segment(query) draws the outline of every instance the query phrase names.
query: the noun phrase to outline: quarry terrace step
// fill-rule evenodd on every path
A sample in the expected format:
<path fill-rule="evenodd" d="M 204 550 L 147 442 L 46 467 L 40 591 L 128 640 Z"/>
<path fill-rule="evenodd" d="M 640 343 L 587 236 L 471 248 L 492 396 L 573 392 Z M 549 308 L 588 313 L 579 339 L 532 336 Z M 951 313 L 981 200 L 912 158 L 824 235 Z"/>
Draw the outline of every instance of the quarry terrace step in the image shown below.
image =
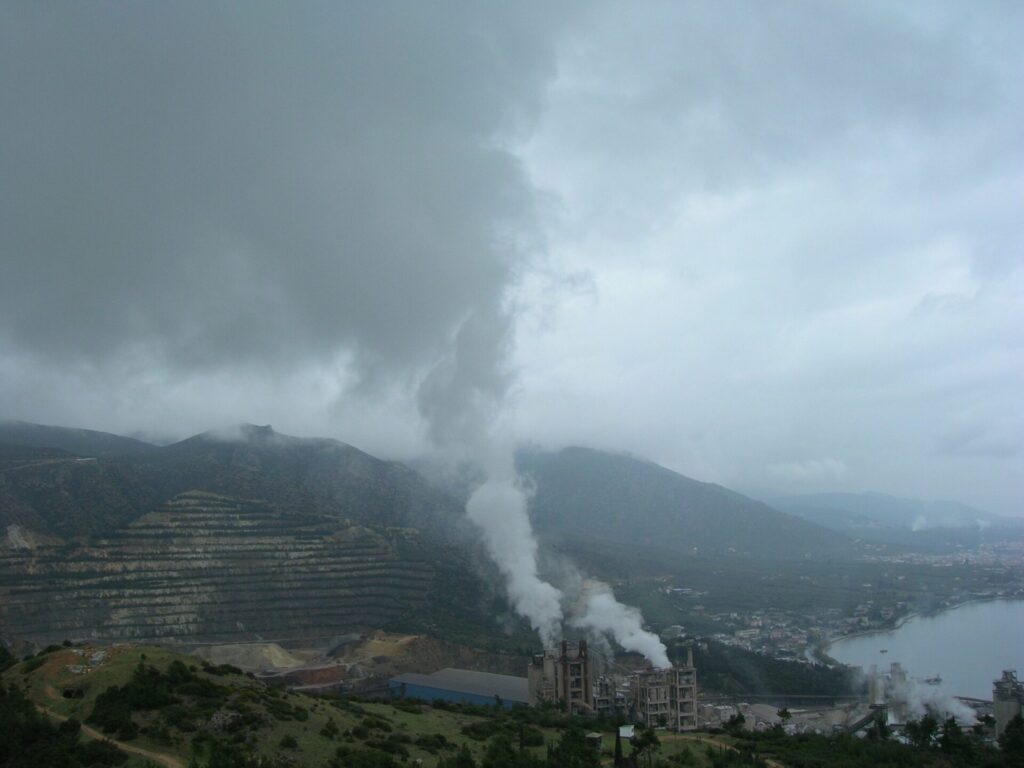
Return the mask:
<path fill-rule="evenodd" d="M 211 640 L 250 639 L 256 635 L 293 638 L 324 637 L 377 627 L 425 603 L 434 584 L 434 567 L 427 562 L 398 556 L 386 531 L 351 525 L 346 519 L 279 510 L 270 505 L 185 494 L 116 531 L 90 541 L 0 551 L 0 625 L 15 635 L 50 642 L 68 638 Z"/>

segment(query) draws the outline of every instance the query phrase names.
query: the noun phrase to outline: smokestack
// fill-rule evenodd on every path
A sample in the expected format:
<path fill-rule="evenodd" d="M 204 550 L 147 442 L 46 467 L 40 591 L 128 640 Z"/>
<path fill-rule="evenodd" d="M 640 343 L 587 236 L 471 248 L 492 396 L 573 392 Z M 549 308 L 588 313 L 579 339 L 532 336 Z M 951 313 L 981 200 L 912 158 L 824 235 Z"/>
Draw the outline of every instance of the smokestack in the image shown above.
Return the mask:
<path fill-rule="evenodd" d="M 687 648 L 687 656 L 686 663 L 687 667 L 694 668 L 693 655 L 693 651 L 692 646 Z"/>

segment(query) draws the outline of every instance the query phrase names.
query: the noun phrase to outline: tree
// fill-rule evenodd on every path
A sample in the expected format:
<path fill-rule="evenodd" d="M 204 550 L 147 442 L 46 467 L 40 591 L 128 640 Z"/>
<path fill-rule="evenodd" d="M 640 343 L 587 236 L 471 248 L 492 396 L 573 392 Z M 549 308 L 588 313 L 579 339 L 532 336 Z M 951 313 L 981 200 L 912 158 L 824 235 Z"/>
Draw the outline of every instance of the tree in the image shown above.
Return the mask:
<path fill-rule="evenodd" d="M 519 752 L 513 745 L 512 741 L 504 734 L 500 734 L 490 741 L 481 763 L 481 768 L 539 768 L 539 762 L 527 752 Z"/>
<path fill-rule="evenodd" d="M 1003 755 L 1003 763 L 1010 768 L 1024 768 L 1024 720 L 1019 713 L 1008 724 L 1003 733 L 999 738 L 999 745 Z"/>
<path fill-rule="evenodd" d="M 438 763 L 438 768 L 477 768 L 477 764 L 467 746 L 463 744 L 458 754 L 452 757 L 443 759 Z"/>
<path fill-rule="evenodd" d="M 738 731 L 742 729 L 746 721 L 744 716 L 740 713 L 732 715 L 724 725 L 725 730 L 732 732 Z"/>
<path fill-rule="evenodd" d="M 918 721 L 909 721 L 906 725 L 906 734 L 911 743 L 920 748 L 928 748 L 932 746 L 935 737 L 938 731 L 938 722 L 930 715 L 926 715 Z"/>
<path fill-rule="evenodd" d="M 652 728 L 647 728 L 637 734 L 632 742 L 633 756 L 638 758 L 645 757 L 648 765 L 650 765 L 653 753 L 661 744 L 654 729 Z"/>
<path fill-rule="evenodd" d="M 614 752 L 614 763 L 613 761 L 614 768 L 622 768 L 624 762 L 621 735 L 619 729 L 616 729 L 616 736 Z"/>
<path fill-rule="evenodd" d="M 970 738 L 964 734 L 954 718 L 950 717 L 943 723 L 939 740 L 939 746 L 941 751 L 946 754 L 963 758 L 970 763 L 974 750 L 974 745 Z"/>
<path fill-rule="evenodd" d="M 598 768 L 600 764 L 600 757 L 598 753 L 586 740 L 583 731 L 576 728 L 569 728 L 563 732 L 557 745 L 548 752 L 547 765 L 551 768 Z"/>

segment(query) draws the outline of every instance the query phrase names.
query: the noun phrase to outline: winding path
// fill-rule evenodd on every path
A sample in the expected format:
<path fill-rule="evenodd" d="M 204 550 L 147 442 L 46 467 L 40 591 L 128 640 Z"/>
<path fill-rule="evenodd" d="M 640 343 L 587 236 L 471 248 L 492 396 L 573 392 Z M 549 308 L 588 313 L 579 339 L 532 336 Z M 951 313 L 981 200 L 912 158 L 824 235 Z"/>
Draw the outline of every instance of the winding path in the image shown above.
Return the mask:
<path fill-rule="evenodd" d="M 107 741 L 118 749 L 127 753 L 141 756 L 167 768 L 185 768 L 185 764 L 179 759 L 167 754 L 150 751 L 124 742 L 112 739 L 89 726 L 82 724 L 81 731 L 91 738 L 102 741 Z M 37 704 L 37 708 L 47 716 L 61 722 L 66 721 L 68 718 L 55 712 L 44 706 Z"/>

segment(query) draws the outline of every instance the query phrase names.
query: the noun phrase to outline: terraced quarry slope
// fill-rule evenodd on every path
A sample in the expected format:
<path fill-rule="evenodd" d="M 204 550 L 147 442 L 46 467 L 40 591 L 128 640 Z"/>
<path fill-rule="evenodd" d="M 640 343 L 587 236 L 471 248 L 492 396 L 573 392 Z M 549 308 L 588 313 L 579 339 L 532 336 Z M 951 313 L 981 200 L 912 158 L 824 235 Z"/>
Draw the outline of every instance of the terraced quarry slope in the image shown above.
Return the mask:
<path fill-rule="evenodd" d="M 383 626 L 399 616 L 422 609 L 434 582 L 434 568 L 415 556 L 416 532 L 392 529 L 383 534 L 365 527 L 316 514 L 282 514 L 266 504 L 197 492 L 179 494 L 155 511 L 88 543 L 53 544 L 0 549 L 0 622 L 42 643 L 80 637 L 114 640 L 134 639 L 212 642 L 241 637 L 291 643 L 327 640 L 334 635 Z"/>
<path fill-rule="evenodd" d="M 483 586 L 469 563 L 471 549 L 460 533 L 461 507 L 409 468 L 379 459 L 335 440 L 291 438 L 265 427 L 243 426 L 229 434 L 206 433 L 164 448 L 151 447 L 122 455 L 79 456 L 60 448 L 12 444 L 0 447 L 0 636 L 45 644 L 69 638 L 227 643 L 258 640 L 320 648 L 338 635 L 390 627 L 407 631 L 474 635 L 483 620 Z M 58 427 L 42 431 L 49 442 L 61 437 Z M 97 439 L 101 447 L 117 442 Z"/>

